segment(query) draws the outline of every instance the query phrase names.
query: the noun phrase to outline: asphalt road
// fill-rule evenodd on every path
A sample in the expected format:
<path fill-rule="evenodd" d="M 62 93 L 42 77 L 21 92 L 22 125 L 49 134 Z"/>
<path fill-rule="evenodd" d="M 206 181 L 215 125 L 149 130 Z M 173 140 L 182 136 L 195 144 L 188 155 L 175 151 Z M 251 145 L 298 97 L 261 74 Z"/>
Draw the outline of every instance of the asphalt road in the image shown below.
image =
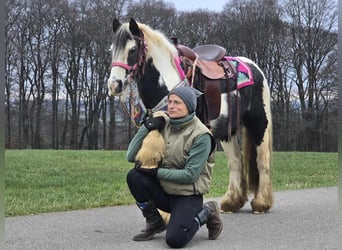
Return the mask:
<path fill-rule="evenodd" d="M 217 240 L 207 240 L 207 230 L 205 226 L 201 228 L 190 243 L 184 249 L 206 250 L 211 249 L 261 250 L 274 249 L 309 249 L 338 249 L 338 222 L 337 218 L 338 206 L 338 187 L 332 187 L 292 191 L 275 192 L 275 205 L 268 213 L 257 215 L 251 213 L 250 203 L 246 204 L 240 212 L 231 214 L 222 214 L 224 225 L 222 233 Z M 117 249 L 124 250 L 141 249 L 145 250 L 156 249 L 169 249 L 165 241 L 165 232 L 158 235 L 152 241 L 144 242 L 134 242 L 131 237 L 144 227 L 144 220 L 136 206 L 118 206 L 103 208 L 15 217 L 5 218 L 5 249 L 26 250 L 66 250 L 70 249 L 95 250 Z"/>

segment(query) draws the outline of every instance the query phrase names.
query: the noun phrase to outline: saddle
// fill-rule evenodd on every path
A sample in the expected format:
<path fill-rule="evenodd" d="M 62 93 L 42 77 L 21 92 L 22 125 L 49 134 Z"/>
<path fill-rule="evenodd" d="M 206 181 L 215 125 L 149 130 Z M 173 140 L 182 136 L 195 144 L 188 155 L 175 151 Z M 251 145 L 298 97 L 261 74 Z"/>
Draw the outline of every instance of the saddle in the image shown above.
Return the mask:
<path fill-rule="evenodd" d="M 226 49 L 217 45 L 204 45 L 196 47 L 193 49 L 183 45 L 176 43 L 175 44 L 180 56 L 184 58 L 188 61 L 192 61 L 193 68 L 192 79 L 187 79 L 192 83 L 194 87 L 198 89 L 204 93 L 203 97 L 200 98 L 198 108 L 202 110 L 197 110 L 202 121 L 209 127 L 209 121 L 217 118 L 220 112 L 221 102 L 221 93 L 226 93 L 235 88 L 231 85 L 236 85 L 236 70 L 233 64 L 229 61 L 225 59 Z M 189 77 L 189 73 L 185 75 Z"/>

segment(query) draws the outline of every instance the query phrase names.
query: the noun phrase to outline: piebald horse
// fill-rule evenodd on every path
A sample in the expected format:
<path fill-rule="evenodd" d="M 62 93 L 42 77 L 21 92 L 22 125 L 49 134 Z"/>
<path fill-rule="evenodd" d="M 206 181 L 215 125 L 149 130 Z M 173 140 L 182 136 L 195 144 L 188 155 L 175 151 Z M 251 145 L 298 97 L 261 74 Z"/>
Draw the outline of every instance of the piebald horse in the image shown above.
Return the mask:
<path fill-rule="evenodd" d="M 227 163 L 230 171 L 228 189 L 220 201 L 221 212 L 235 212 L 240 210 L 248 200 L 248 191 L 255 192 L 251 204 L 253 213 L 262 213 L 268 211 L 273 206 L 273 193 L 270 173 L 271 167 L 272 145 L 272 123 L 270 101 L 270 93 L 267 81 L 262 71 L 253 61 L 243 57 L 238 57 L 239 61 L 247 64 L 253 75 L 254 84 L 238 89 L 233 87 L 225 88 L 219 94 L 219 115 L 213 119 L 209 119 L 208 124 L 214 135 L 220 142 L 227 158 Z M 111 46 L 112 61 L 110 76 L 108 80 L 108 88 L 111 95 L 124 97 L 132 84 L 136 84 L 140 98 L 147 110 L 156 110 L 165 100 L 170 90 L 182 84 L 188 84 L 187 74 L 184 70 L 184 64 L 176 47 L 164 34 L 151 28 L 148 25 L 136 22 L 132 17 L 128 23 L 121 23 L 118 19 L 113 19 L 113 42 Z M 210 105 L 210 96 L 206 105 Z"/>

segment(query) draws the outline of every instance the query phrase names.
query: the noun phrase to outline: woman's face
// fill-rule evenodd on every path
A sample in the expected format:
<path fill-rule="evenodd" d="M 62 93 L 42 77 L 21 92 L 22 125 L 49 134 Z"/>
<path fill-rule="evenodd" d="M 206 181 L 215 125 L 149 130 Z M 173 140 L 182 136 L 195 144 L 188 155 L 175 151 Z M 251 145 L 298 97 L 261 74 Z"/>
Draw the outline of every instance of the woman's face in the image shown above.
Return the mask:
<path fill-rule="evenodd" d="M 184 117 L 188 115 L 189 115 L 188 110 L 186 105 L 180 97 L 174 94 L 171 94 L 168 99 L 168 101 L 167 112 L 170 118 L 175 119 Z"/>

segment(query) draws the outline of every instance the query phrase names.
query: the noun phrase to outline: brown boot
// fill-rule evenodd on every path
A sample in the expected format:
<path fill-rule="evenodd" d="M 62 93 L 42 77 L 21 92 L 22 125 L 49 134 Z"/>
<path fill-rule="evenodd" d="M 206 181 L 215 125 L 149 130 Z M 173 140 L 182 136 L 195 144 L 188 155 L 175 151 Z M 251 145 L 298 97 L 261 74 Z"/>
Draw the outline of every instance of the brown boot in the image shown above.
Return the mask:
<path fill-rule="evenodd" d="M 141 210 L 146 220 L 146 225 L 145 229 L 141 231 L 142 232 L 138 234 L 133 237 L 134 242 L 135 241 L 147 241 L 152 239 L 155 234 L 163 232 L 166 228 L 166 226 L 154 203 L 153 201 L 147 201 L 149 202 L 141 203 L 137 203 L 138 206 Z"/>
<path fill-rule="evenodd" d="M 216 239 L 220 234 L 222 230 L 223 226 L 222 220 L 220 219 L 219 214 L 219 209 L 217 204 L 215 201 L 211 201 L 206 203 L 203 205 L 203 211 L 199 212 L 195 219 L 199 222 L 200 226 L 207 224 L 208 232 L 208 237 L 211 241 L 212 240 Z"/>
<path fill-rule="evenodd" d="M 219 216 L 219 210 L 217 202 L 213 201 L 211 201 L 204 204 L 204 207 L 208 207 L 211 212 L 210 216 L 206 224 L 208 229 L 208 238 L 211 240 L 213 240 L 217 238 L 220 234 L 223 228 L 223 223 Z"/>

